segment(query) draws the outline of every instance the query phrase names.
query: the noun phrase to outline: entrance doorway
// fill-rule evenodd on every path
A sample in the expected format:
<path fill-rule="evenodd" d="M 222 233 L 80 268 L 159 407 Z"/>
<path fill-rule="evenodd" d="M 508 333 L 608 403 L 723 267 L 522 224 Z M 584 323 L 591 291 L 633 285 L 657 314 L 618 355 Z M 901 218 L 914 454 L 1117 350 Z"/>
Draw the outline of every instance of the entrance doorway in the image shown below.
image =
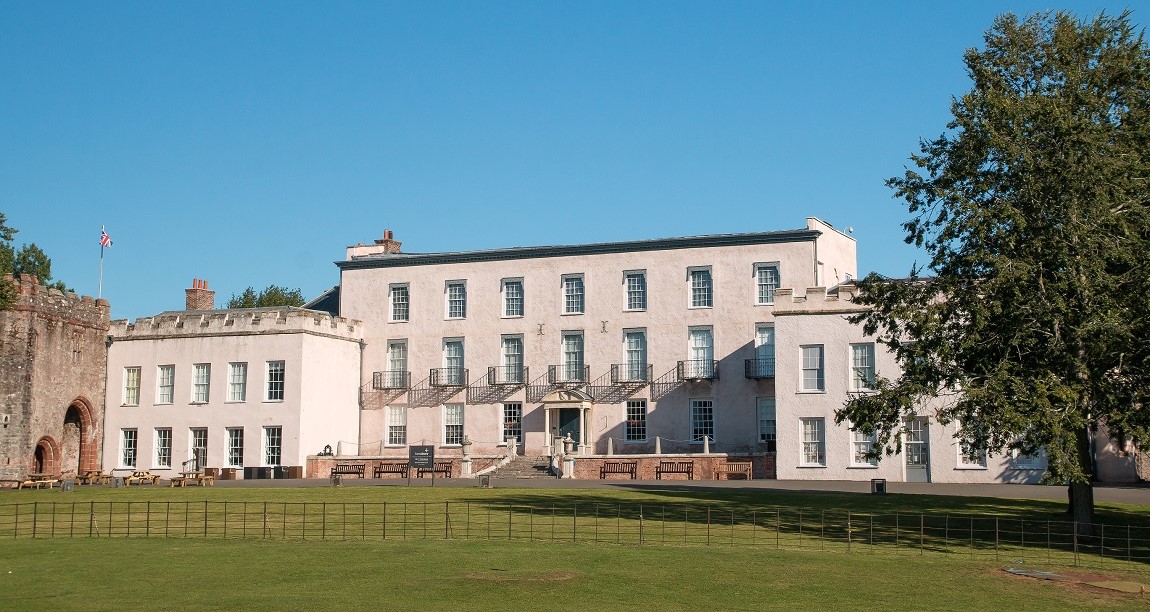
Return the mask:
<path fill-rule="evenodd" d="M 558 410 L 559 416 L 559 426 L 558 433 L 560 438 L 569 437 L 574 441 L 573 450 L 578 450 L 580 442 L 580 431 L 581 427 L 580 416 L 581 409 L 577 408 L 561 408 Z"/>
<path fill-rule="evenodd" d="M 929 428 L 927 419 L 923 417 L 917 417 L 907 420 L 907 431 L 905 443 L 906 471 L 906 482 L 930 482 L 929 455 Z"/>

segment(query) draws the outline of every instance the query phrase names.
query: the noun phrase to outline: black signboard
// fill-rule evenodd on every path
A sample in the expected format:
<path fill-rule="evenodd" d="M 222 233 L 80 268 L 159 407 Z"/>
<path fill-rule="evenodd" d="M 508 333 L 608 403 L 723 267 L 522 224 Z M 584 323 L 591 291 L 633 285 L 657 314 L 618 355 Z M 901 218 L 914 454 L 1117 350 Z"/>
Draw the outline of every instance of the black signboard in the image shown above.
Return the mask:
<path fill-rule="evenodd" d="M 412 469 L 434 469 L 434 446 L 427 445 L 425 446 L 413 446 L 409 447 L 409 467 Z"/>

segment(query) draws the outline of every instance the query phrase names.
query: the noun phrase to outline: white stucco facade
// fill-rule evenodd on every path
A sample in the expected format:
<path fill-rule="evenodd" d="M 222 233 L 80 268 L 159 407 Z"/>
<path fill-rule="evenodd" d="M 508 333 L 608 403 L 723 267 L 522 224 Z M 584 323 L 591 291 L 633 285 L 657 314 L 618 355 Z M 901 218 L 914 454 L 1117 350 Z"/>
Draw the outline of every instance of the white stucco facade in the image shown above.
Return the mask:
<path fill-rule="evenodd" d="M 178 474 L 191 456 L 191 447 L 206 440 L 206 467 L 223 468 L 304 466 L 306 457 L 342 440 L 353 441 L 358 437 L 361 326 L 358 322 L 297 308 L 172 311 L 134 321 L 113 321 L 109 337 L 105 437 L 103 447 L 103 469 L 147 469 L 167 477 Z M 134 464 L 125 448 L 134 444 Z"/>

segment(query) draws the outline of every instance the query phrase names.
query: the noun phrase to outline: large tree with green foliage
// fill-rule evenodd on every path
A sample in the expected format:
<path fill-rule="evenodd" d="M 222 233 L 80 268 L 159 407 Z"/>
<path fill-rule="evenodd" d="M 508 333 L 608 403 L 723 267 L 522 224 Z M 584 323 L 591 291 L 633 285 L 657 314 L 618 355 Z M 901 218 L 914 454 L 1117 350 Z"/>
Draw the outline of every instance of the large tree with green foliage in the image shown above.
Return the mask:
<path fill-rule="evenodd" d="M 227 304 L 227 308 L 248 308 L 286 306 L 298 307 L 304 304 L 305 300 L 300 289 L 290 289 L 272 284 L 257 294 L 251 286 L 238 295 L 233 294 Z"/>
<path fill-rule="evenodd" d="M 34 242 L 16 249 L 13 242 L 17 230 L 6 225 L 6 216 L 0 211 L 0 276 L 7 274 L 33 274 L 42 285 L 68 291 L 67 286 L 61 281 L 53 281 L 51 274 L 51 261 L 44 252 Z M 0 279 L 0 310 L 7 309 L 15 298 L 14 286 Z"/>
<path fill-rule="evenodd" d="M 7 220 L 5 214 L 0 211 L 0 310 L 5 310 L 10 306 L 15 297 L 13 285 L 2 278 L 3 274 L 13 269 L 15 254 L 11 243 L 17 231 L 6 225 Z"/>
<path fill-rule="evenodd" d="M 925 270 L 914 269 L 909 279 L 895 281 L 872 275 L 860 282 L 868 312 L 854 318 L 894 353 L 902 369 L 898 378 L 879 381 L 877 394 L 853 398 L 835 417 L 865 431 L 874 431 L 886 452 L 896 450 L 905 418 L 931 404 L 939 422 L 960 424 L 963 444 L 995 453 L 1045 451 L 1048 482 L 1069 484 L 1070 511 L 1085 533 L 1093 523 L 1094 440 L 1099 433 L 1150 444 L 1150 212 L 1150 50 L 1127 14 L 1082 20 L 1065 13 L 1044 13 L 1021 19 L 1004 14 L 985 35 L 985 47 L 964 54 L 973 89 L 952 102 L 953 117 L 942 136 L 921 142 L 911 169 L 887 183 L 908 206 L 907 242 L 922 247 L 930 258 Z"/>

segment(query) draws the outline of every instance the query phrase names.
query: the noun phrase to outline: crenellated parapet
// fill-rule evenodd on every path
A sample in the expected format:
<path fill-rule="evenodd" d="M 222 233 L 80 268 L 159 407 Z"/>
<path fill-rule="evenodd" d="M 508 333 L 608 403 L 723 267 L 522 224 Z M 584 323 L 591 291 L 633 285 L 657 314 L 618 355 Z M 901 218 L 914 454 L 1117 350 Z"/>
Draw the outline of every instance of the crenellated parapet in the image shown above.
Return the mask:
<path fill-rule="evenodd" d="M 854 303 L 859 294 L 859 288 L 853 284 L 841 284 L 830 291 L 825 287 L 809 287 L 802 290 L 787 288 L 780 288 L 775 291 L 774 315 L 827 314 L 835 314 L 854 313 L 866 310 L 866 306 Z"/>
<path fill-rule="evenodd" d="M 336 317 L 324 312 L 296 308 L 282 307 L 277 308 L 229 309 L 206 311 L 184 311 L 166 312 L 150 317 L 141 317 L 132 322 L 125 320 L 112 321 L 109 334 L 116 340 L 225 335 L 249 335 L 306 333 L 360 342 L 363 337 L 363 324 L 359 320 Z"/>
<path fill-rule="evenodd" d="M 72 292 L 63 292 L 58 289 L 41 285 L 35 276 L 23 273 L 17 277 L 7 273 L 3 278 L 14 285 L 16 297 L 10 310 L 22 312 L 33 312 L 43 318 L 62 321 L 79 326 L 104 330 L 109 327 L 110 305 L 107 300 L 78 295 Z"/>

